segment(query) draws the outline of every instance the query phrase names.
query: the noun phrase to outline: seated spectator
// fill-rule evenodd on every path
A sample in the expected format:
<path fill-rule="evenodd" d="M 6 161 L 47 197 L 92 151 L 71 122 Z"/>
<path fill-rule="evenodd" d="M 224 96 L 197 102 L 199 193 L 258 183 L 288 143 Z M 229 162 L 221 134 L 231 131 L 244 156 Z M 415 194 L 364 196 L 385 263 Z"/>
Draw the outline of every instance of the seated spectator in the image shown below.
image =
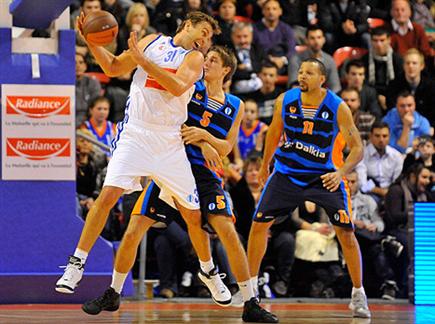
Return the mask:
<path fill-rule="evenodd" d="M 361 254 L 364 260 L 364 264 L 370 264 L 374 270 L 377 281 L 380 281 L 381 296 L 383 299 L 394 300 L 398 289 L 395 280 L 395 276 L 388 259 L 383 249 L 382 241 L 384 237 L 381 233 L 385 230 L 385 225 L 382 219 L 379 215 L 377 204 L 373 198 L 360 192 L 359 187 L 358 175 L 356 171 L 352 171 L 346 175 L 351 195 L 353 216 L 353 222 L 355 226 L 355 234 L 361 249 Z"/>
<path fill-rule="evenodd" d="M 220 0 L 218 8 L 218 15 L 215 17 L 218 22 L 221 29 L 221 34 L 216 36 L 214 42 L 218 45 L 229 46 L 231 43 L 231 31 L 234 23 L 234 19 L 236 15 L 236 0 Z"/>
<path fill-rule="evenodd" d="M 361 190 L 363 193 L 370 194 L 378 203 L 382 202 L 388 191 L 389 186 L 399 177 L 402 171 L 403 161 L 402 155 L 395 149 L 388 144 L 390 140 L 390 130 L 387 124 L 383 122 L 375 122 L 372 126 L 370 134 L 370 142 L 364 151 L 364 156 L 362 161 L 356 167 Z"/>
<path fill-rule="evenodd" d="M 416 103 L 416 110 L 430 121 L 433 128 L 435 125 L 435 97 L 433 94 L 433 89 L 435 89 L 435 82 L 433 78 L 429 77 L 423 72 L 425 67 L 424 58 L 422 54 L 417 49 L 409 49 L 404 56 L 404 66 L 403 64 L 404 73 L 396 77 L 387 87 L 387 106 L 389 110 L 394 107 L 396 103 L 398 93 L 407 90 L 414 95 Z"/>
<path fill-rule="evenodd" d="M 101 93 L 101 85 L 99 81 L 93 78 L 86 76 L 85 73 L 87 69 L 87 64 L 84 56 L 80 53 L 76 51 L 75 59 L 76 57 L 76 85 L 75 92 L 76 100 L 76 126 L 80 125 L 86 120 L 88 108 L 91 102 L 97 98 Z"/>
<path fill-rule="evenodd" d="M 292 274 L 292 278 L 291 287 L 294 291 L 294 296 L 306 296 L 318 298 L 330 298 L 342 295 L 341 289 L 343 285 L 344 273 L 339 263 L 339 253 L 338 246 L 333 228 L 324 209 L 309 201 L 304 201 L 292 214 L 292 219 L 299 229 L 296 233 L 295 265 Z"/>
<path fill-rule="evenodd" d="M 148 12 L 146 7 L 141 3 L 136 3 L 130 7 L 127 13 L 125 21 L 125 25 L 120 28 L 118 33 L 117 40 L 118 44 L 116 54 L 119 55 L 124 51 L 129 49 L 128 42 L 129 37 L 131 32 L 136 32 L 138 41 L 147 35 L 157 32 L 154 28 L 150 26 L 150 22 Z"/>
<path fill-rule="evenodd" d="M 390 32 L 385 27 L 376 27 L 371 32 L 371 45 L 369 48 L 369 52 L 361 58 L 365 66 L 366 74 L 365 78 L 369 86 L 373 87 L 376 89 L 378 96 L 378 100 L 383 110 L 386 110 L 387 106 L 386 101 L 386 91 L 388 84 L 403 72 L 403 62 L 401 56 L 392 50 Z"/>
<path fill-rule="evenodd" d="M 409 261 L 408 240 L 408 223 L 413 223 L 414 213 L 414 202 L 434 202 L 433 193 L 429 192 L 427 187 L 430 182 L 430 171 L 423 164 L 415 164 L 406 171 L 390 188 L 385 199 L 385 213 L 384 220 L 386 224 L 388 233 L 395 237 L 403 245 L 404 249 L 395 270 L 398 284 L 401 289 L 406 291 L 408 279 L 407 273 Z"/>
<path fill-rule="evenodd" d="M 416 0 L 412 2 L 412 8 L 413 16 L 412 21 L 416 23 L 421 25 L 424 28 L 435 28 L 435 25 L 434 18 L 424 0 Z"/>
<path fill-rule="evenodd" d="M 420 163 L 429 169 L 430 169 L 432 174 L 435 175 L 435 145 L 434 140 L 429 136 L 425 135 L 418 138 L 417 151 L 407 154 L 406 159 L 405 157 L 403 169 L 406 172 L 412 165 L 416 163 Z"/>
<path fill-rule="evenodd" d="M 89 130 L 96 139 L 103 144 L 110 148 L 111 146 L 111 142 L 115 139 L 116 129 L 116 125 L 110 121 L 108 119 L 110 108 L 110 103 L 108 99 L 104 97 L 98 97 L 93 101 L 89 107 L 89 119 L 85 121 L 80 127 L 81 129 L 85 129 Z M 106 152 L 107 157 L 111 156 L 110 150 Z"/>
<path fill-rule="evenodd" d="M 192 265 L 197 264 L 187 232 L 176 221 L 172 221 L 166 228 L 152 227 L 150 235 L 155 235 L 153 242 L 153 246 L 156 253 L 157 263 L 160 276 L 160 287 L 159 296 L 166 298 L 173 298 L 179 294 L 179 283 L 178 276 L 184 274 L 186 271 L 193 272 Z"/>
<path fill-rule="evenodd" d="M 392 33 L 391 34 L 392 44 L 393 50 L 401 55 L 405 54 L 408 49 L 415 48 L 422 52 L 425 57 L 428 58 L 435 56 L 435 50 L 431 48 L 428 39 L 422 26 L 417 23 L 411 21 L 411 15 L 412 15 L 410 2 L 406 0 L 393 0 L 390 13 L 392 17 L 391 24 Z"/>
<path fill-rule="evenodd" d="M 336 65 L 334 60 L 331 55 L 328 54 L 322 50 L 325 43 L 324 31 L 317 25 L 307 27 L 306 38 L 307 49 L 304 51 L 295 55 L 290 59 L 289 72 L 289 85 L 297 80 L 297 73 L 301 62 L 309 58 L 315 58 L 321 61 L 325 65 L 326 71 L 326 79 L 324 86 L 337 93 L 341 90 L 341 86 Z"/>
<path fill-rule="evenodd" d="M 360 110 L 360 98 L 358 90 L 352 88 L 348 88 L 340 91 L 340 96 L 349 107 L 352 113 L 353 118 L 355 125 L 359 131 L 362 140 L 364 144 L 368 141 L 371 128 L 376 119 L 373 115 L 368 112 L 364 112 Z"/>
<path fill-rule="evenodd" d="M 238 233 L 242 235 L 244 242 L 247 242 L 255 209 L 261 195 L 262 187 L 258 180 L 258 173 L 261 163 L 261 158 L 257 156 L 253 156 L 244 161 L 243 170 L 243 175 L 236 170 L 232 165 L 227 165 L 225 169 L 225 176 L 230 187 L 229 191 L 231 196 L 236 217 L 236 228 Z"/>
<path fill-rule="evenodd" d="M 264 61 L 265 56 L 262 48 L 260 48 L 252 42 L 253 38 L 253 29 L 252 24 L 244 22 L 238 22 L 233 25 L 231 36 L 232 44 L 237 60 L 237 68 L 232 78 L 232 85 L 233 93 L 238 94 L 253 92 L 258 90 L 262 87 L 262 82 L 258 75 L 261 69 L 262 62 Z"/>
<path fill-rule="evenodd" d="M 262 87 L 258 90 L 254 92 L 244 95 L 243 98 L 248 98 L 252 99 L 257 102 L 259 109 L 259 119 L 268 125 L 271 123 L 273 115 L 275 100 L 283 90 L 279 88 L 276 85 L 278 74 L 278 70 L 277 66 L 273 63 L 266 61 L 262 66 L 259 76 L 262 82 Z"/>
<path fill-rule="evenodd" d="M 253 150 L 254 151 L 261 154 L 263 147 L 265 137 L 268 127 L 265 123 L 261 122 L 258 118 L 258 107 L 256 102 L 250 98 L 245 101 L 245 110 L 240 129 L 238 139 L 238 145 L 237 145 L 240 157 L 242 160 L 246 160 Z"/>
<path fill-rule="evenodd" d="M 364 112 L 369 112 L 379 120 L 382 116 L 382 111 L 379 105 L 376 90 L 372 87 L 364 83 L 365 79 L 365 67 L 362 61 L 357 60 L 353 60 L 348 63 L 345 68 L 346 72 L 345 78 L 347 84 L 347 88 L 354 88 L 359 91 L 361 103 L 360 110 Z"/>
<path fill-rule="evenodd" d="M 389 111 L 382 121 L 387 123 L 390 129 L 391 134 L 390 139 L 390 145 L 402 153 L 406 153 L 407 151 L 412 149 L 412 144 L 415 138 L 424 135 L 433 135 L 433 128 L 431 128 L 428 120 L 422 115 L 415 110 L 416 105 L 414 96 L 409 91 L 403 91 L 397 96 L 396 107 Z"/>
<path fill-rule="evenodd" d="M 113 16 L 117 19 L 119 28 L 120 29 L 124 26 L 125 22 L 126 11 L 124 7 L 122 5 L 122 0 L 104 0 L 103 3 L 103 10 L 110 12 Z"/>
<path fill-rule="evenodd" d="M 279 20 L 282 14 L 282 10 L 278 0 L 266 0 L 262 8 L 264 18 L 254 25 L 254 43 L 264 50 L 269 60 L 273 62 L 278 68 L 279 74 L 283 75 L 287 73 L 287 68 L 290 58 L 294 55 L 296 42 L 293 30 L 289 25 Z"/>
<path fill-rule="evenodd" d="M 319 18 L 319 22 L 326 34 L 326 38 L 327 50 L 331 53 L 337 48 L 345 46 L 351 46 L 369 48 L 369 42 L 368 27 L 367 19 L 371 8 L 366 5 L 365 1 L 355 1 L 351 0 L 347 1 L 334 0 L 323 3 L 320 7 Z"/>

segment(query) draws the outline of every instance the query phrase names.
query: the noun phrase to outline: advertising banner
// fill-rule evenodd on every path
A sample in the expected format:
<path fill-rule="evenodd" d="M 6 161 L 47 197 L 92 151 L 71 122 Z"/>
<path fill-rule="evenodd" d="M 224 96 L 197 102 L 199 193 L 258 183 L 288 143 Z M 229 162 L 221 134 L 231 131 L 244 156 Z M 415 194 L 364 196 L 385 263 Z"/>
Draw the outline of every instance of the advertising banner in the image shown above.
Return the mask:
<path fill-rule="evenodd" d="M 75 113 L 74 108 L 75 90 L 73 85 L 29 85 L 3 84 L 1 89 L 2 99 L 2 176 L 2 180 L 75 180 Z"/>

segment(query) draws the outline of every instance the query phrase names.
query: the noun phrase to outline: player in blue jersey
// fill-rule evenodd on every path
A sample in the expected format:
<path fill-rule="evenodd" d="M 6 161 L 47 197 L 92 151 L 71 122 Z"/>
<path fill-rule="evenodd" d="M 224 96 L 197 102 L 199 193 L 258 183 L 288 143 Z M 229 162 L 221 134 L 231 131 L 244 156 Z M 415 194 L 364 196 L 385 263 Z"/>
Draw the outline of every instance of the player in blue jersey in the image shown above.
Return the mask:
<path fill-rule="evenodd" d="M 241 244 L 234 226 L 230 205 L 222 186 L 222 181 L 213 169 L 222 166 L 221 156 L 226 156 L 235 144 L 244 110 L 244 105 L 242 101 L 233 95 L 225 94 L 222 88 L 224 82 L 230 79 L 236 67 L 236 60 L 233 53 L 223 47 L 216 46 L 211 48 L 206 57 L 204 65 L 205 81 L 200 81 L 195 84 L 195 91 L 188 106 L 188 119 L 182 133 L 187 153 L 197 185 L 204 225 L 212 227 L 219 237 L 226 250 L 232 270 L 237 280 L 243 299 L 243 320 L 249 322 L 278 323 L 277 317 L 260 307 L 256 298 L 251 282 L 246 254 Z M 116 256 L 113 279 L 123 277 L 123 281 L 113 282 L 103 296 L 85 303 L 81 309 L 90 314 L 97 314 L 103 310 L 113 311 L 119 308 L 119 297 L 126 275 L 133 265 L 138 247 L 143 236 L 153 224 L 160 222 L 168 224 L 173 218 L 178 216 L 176 211 L 160 199 L 161 195 L 160 188 L 153 180 L 142 193 L 133 210 L 131 219 Z M 198 274 L 199 278 L 212 290 L 215 286 L 208 284 L 211 274 L 217 273 L 216 267 L 207 274 L 201 270 Z M 212 299 L 221 306 L 231 306 L 231 294 L 227 300 Z M 113 296 L 114 289 L 118 298 L 114 301 L 108 296 Z M 213 296 L 218 295 L 212 291 Z"/>
<path fill-rule="evenodd" d="M 353 284 L 352 297 L 350 305 L 354 317 L 371 317 L 367 304 L 367 300 L 362 283 L 362 266 L 360 250 L 353 231 L 351 204 L 350 194 L 345 175 L 354 168 L 362 158 L 363 148 L 359 133 L 353 122 L 351 111 L 342 99 L 329 90 L 322 88 L 326 78 L 325 66 L 317 59 L 308 59 L 301 63 L 298 73 L 299 87 L 285 92 L 277 98 L 273 119 L 267 134 L 263 162 L 259 172 L 260 183 L 266 183 L 254 215 L 248 245 L 248 257 L 252 282 L 256 289 L 260 264 L 266 250 L 268 230 L 277 217 L 286 217 L 300 204 L 307 200 L 316 203 L 326 210 L 341 245 Z M 351 151 L 344 162 L 342 152 L 346 142 Z M 269 178 L 269 168 L 273 155 L 276 161 L 273 173 Z M 278 143 L 284 131 L 284 144 L 277 149 Z"/>

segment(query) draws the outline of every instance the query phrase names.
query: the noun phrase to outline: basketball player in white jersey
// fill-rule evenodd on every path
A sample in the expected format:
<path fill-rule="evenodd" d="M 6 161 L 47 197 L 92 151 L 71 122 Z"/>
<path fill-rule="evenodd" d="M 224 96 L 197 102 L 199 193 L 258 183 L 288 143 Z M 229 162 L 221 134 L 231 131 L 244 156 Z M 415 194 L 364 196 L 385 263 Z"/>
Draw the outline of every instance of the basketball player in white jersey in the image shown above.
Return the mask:
<path fill-rule="evenodd" d="M 194 90 L 194 83 L 201 78 L 204 59 L 203 53 L 194 49 L 203 49 L 210 46 L 213 34 L 220 32 L 218 24 L 213 18 L 200 12 L 194 12 L 189 14 L 180 26 L 174 38 L 153 34 L 147 36 L 138 42 L 135 33 L 131 33 L 129 41 L 129 50 L 116 57 L 103 47 L 90 44 L 87 45 L 106 75 L 114 77 L 127 73 L 136 68 L 126 105 L 124 121 L 118 125 L 117 137 L 112 144 L 113 156 L 108 165 L 106 178 L 101 192 L 94 205 L 89 211 L 78 245 L 73 255 L 69 257 L 69 261 L 64 274 L 56 283 L 56 291 L 64 293 L 73 293 L 83 274 L 85 262 L 88 254 L 105 225 L 109 211 L 123 193 L 142 189 L 139 181 L 141 176 L 150 176 L 161 188 L 160 198 L 180 211 L 187 225 L 190 238 L 200 261 L 201 269 L 208 274 L 215 268 L 211 257 L 208 234 L 202 230 L 198 196 L 194 178 L 185 151 L 180 131 L 182 124 L 187 120 L 187 105 Z M 224 303 L 231 301 L 231 294 L 222 281 L 218 273 L 213 272 L 206 284 L 212 292 L 215 292 L 214 299 Z M 77 21 L 77 28 L 81 33 L 84 18 L 83 13 Z M 124 280 L 125 274 L 118 273 L 113 276 L 113 281 Z"/>

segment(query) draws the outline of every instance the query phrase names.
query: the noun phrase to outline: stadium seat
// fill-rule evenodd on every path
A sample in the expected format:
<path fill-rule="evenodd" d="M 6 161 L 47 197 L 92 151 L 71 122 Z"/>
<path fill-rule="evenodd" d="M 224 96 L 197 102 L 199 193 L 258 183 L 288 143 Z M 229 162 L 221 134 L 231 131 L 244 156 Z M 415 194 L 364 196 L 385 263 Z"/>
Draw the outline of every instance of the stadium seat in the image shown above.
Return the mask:
<path fill-rule="evenodd" d="M 234 19 L 235 22 L 243 22 L 252 23 L 252 20 L 250 18 L 242 16 L 235 16 Z"/>
<path fill-rule="evenodd" d="M 335 62 L 337 67 L 339 67 L 348 59 L 357 59 L 359 58 L 368 52 L 368 50 L 364 48 L 353 47 L 345 46 L 347 47 L 342 47 L 337 49 L 333 54 L 333 58 Z"/>
<path fill-rule="evenodd" d="M 278 75 L 277 80 L 275 84 L 277 85 L 286 86 L 288 82 L 288 76 L 286 75 Z"/>
<path fill-rule="evenodd" d="M 102 84 L 107 84 L 110 82 L 110 78 L 108 76 L 101 72 L 87 72 L 83 75 L 85 75 L 92 78 L 97 79 Z"/>
<path fill-rule="evenodd" d="M 367 21 L 370 28 L 371 29 L 385 25 L 386 22 L 382 19 L 378 18 L 368 18 Z"/>

